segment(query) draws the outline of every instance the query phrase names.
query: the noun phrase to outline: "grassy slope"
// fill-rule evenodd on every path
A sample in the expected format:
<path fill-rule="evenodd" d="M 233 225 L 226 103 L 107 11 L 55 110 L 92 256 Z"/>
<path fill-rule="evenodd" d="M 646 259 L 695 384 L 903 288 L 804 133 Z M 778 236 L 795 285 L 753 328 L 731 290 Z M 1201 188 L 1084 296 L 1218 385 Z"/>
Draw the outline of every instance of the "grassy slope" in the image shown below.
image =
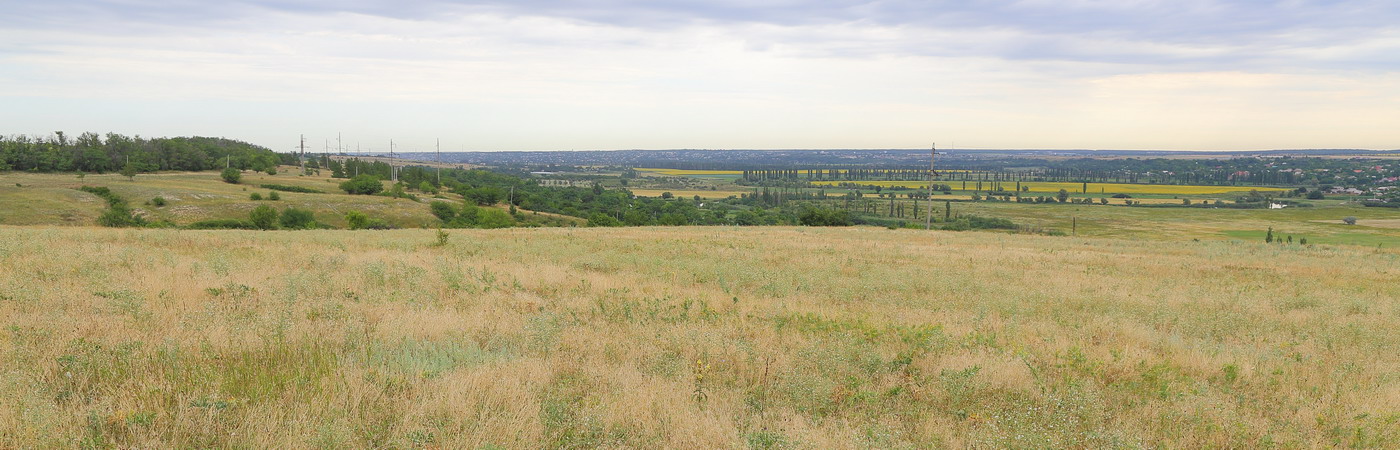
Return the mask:
<path fill-rule="evenodd" d="M 0 447 L 93 444 L 144 447 L 475 447 L 608 446 L 704 448 L 776 445 L 811 448 L 984 446 L 1116 447 L 1400 446 L 1400 283 L 1400 256 L 1392 250 L 1204 242 L 1163 242 L 872 229 L 726 228 L 452 230 L 448 246 L 432 247 L 434 230 L 262 232 L 0 227 L 0 411 Z"/>
<path fill-rule="evenodd" d="M 75 190 L 82 186 L 106 186 L 129 201 L 138 213 L 152 219 L 163 219 L 181 225 L 201 220 L 248 217 L 248 212 L 261 203 L 281 209 L 292 207 L 313 210 L 318 220 L 339 227 L 345 226 L 344 213 L 350 210 L 359 210 L 400 227 L 418 227 L 438 222 L 430 214 L 426 203 L 386 197 L 348 195 L 338 189 L 338 181 L 327 176 L 296 176 L 292 167 L 283 167 L 283 172 L 276 175 L 245 171 L 239 185 L 223 183 L 215 171 L 148 174 L 137 175 L 133 181 L 116 174 L 97 175 L 89 174 L 82 179 L 65 174 L 0 173 L 0 225 L 36 225 L 47 224 L 92 225 L 105 205 L 98 197 Z M 299 186 L 322 190 L 324 194 L 280 192 L 281 201 L 250 202 L 249 194 L 256 192 L 266 197 L 271 190 L 258 187 L 261 183 Z M 158 208 L 143 204 L 156 196 L 161 196 L 169 202 L 167 206 Z"/>

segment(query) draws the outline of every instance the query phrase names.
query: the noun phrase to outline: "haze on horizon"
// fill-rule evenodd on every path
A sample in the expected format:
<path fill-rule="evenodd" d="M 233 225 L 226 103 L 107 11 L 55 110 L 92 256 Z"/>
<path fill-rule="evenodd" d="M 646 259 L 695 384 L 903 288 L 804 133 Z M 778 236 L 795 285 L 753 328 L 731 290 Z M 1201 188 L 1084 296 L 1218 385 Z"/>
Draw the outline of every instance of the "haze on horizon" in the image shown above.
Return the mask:
<path fill-rule="evenodd" d="M 111 132 L 149 136 L 228 136 L 287 152 L 303 133 L 317 150 L 343 132 L 345 146 L 384 152 L 391 137 L 402 151 L 430 151 L 439 137 L 444 151 L 670 148 L 920 148 L 932 141 L 964 148 L 1223 150 L 1400 147 L 1400 5 L 1393 1 L 1035 0 L 974 2 L 895 0 L 645 2 L 636 0 L 412 1 L 247 0 L 223 2 L 130 0 L 0 1 L 0 11 L 7 19 L 0 41 L 0 134 Z"/>

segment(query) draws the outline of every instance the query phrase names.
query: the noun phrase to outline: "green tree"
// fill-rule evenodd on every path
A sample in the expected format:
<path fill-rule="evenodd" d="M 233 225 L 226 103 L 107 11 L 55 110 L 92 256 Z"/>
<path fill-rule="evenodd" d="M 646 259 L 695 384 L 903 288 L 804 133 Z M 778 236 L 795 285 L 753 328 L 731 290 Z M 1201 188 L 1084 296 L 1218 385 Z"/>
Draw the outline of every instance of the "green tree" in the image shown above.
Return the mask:
<path fill-rule="evenodd" d="M 280 194 L 276 191 L 270 191 L 268 195 L 267 194 L 267 199 L 273 201 L 280 201 Z"/>
<path fill-rule="evenodd" d="M 123 167 L 120 172 L 121 175 L 127 177 L 130 181 L 134 181 L 134 178 L 137 174 L 137 170 L 136 165 L 128 161 Z"/>
<path fill-rule="evenodd" d="M 235 184 L 239 183 L 241 176 L 241 172 L 236 168 L 230 167 L 223 170 L 220 175 L 221 177 L 226 183 Z"/>
<path fill-rule="evenodd" d="M 1269 227 L 1267 233 L 1266 232 L 1265 242 L 1268 243 L 1272 243 L 1274 240 L 1273 234 L 1272 227 Z"/>
<path fill-rule="evenodd" d="M 263 230 L 270 230 L 276 228 L 279 216 L 278 211 L 270 206 L 263 204 L 253 209 L 250 213 L 249 218 L 251 223 L 257 228 Z"/>
<path fill-rule="evenodd" d="M 1069 198 L 1069 192 L 1065 189 L 1060 189 L 1056 197 L 1059 203 L 1065 203 Z"/>

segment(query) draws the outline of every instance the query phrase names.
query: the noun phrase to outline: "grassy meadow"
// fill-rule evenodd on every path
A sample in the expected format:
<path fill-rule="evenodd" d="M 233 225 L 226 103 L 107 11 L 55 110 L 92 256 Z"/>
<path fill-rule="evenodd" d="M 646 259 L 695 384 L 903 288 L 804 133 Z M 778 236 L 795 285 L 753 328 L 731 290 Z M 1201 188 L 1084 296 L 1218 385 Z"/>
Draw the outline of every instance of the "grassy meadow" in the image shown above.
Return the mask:
<path fill-rule="evenodd" d="M 1388 248 L 1276 245 L 1222 241 L 1182 242 L 857 228 L 682 228 L 453 230 L 441 241 L 434 230 L 257 232 L 0 226 L 0 447 L 566 448 L 1323 447 L 1396 448 L 1400 435 L 1400 253 Z"/>

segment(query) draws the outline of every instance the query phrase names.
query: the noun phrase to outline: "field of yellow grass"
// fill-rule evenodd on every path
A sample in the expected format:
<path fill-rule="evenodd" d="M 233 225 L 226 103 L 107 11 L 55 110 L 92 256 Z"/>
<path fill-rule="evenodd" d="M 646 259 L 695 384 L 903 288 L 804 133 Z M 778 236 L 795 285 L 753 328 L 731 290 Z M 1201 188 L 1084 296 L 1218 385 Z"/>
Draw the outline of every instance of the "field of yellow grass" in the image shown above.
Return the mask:
<path fill-rule="evenodd" d="M 1147 184 L 1107 183 L 1088 183 L 1086 193 L 1082 183 L 1060 182 L 1022 182 L 1021 187 L 1029 187 L 1029 192 L 1041 194 L 1046 193 L 1057 193 L 1062 189 L 1074 194 L 1085 193 L 1089 195 L 1100 194 L 1112 195 L 1116 193 L 1131 194 L 1198 195 L 1210 195 L 1245 192 L 1256 190 L 1263 192 L 1275 192 L 1287 190 L 1280 188 L 1237 186 L 1158 185 Z M 925 188 L 929 185 L 924 181 L 858 181 L 853 183 L 866 186 Z M 812 181 L 814 185 L 835 186 L 853 182 L 843 181 Z M 938 183 L 950 185 L 956 189 L 961 189 L 962 181 L 938 181 Z M 1010 191 L 1016 186 L 1015 182 L 1003 182 L 1002 186 Z M 984 190 L 990 189 L 990 184 L 984 181 Z M 974 181 L 968 183 L 969 188 L 975 185 Z"/>
<path fill-rule="evenodd" d="M 1400 447 L 1400 300 L 1400 255 L 1392 250 L 1207 242 L 1168 242 L 876 229 L 749 228 L 516 229 L 451 231 L 441 246 L 434 230 L 269 232 L 0 227 L 0 430 L 0 447 L 517 448 L 833 448 Z"/>

